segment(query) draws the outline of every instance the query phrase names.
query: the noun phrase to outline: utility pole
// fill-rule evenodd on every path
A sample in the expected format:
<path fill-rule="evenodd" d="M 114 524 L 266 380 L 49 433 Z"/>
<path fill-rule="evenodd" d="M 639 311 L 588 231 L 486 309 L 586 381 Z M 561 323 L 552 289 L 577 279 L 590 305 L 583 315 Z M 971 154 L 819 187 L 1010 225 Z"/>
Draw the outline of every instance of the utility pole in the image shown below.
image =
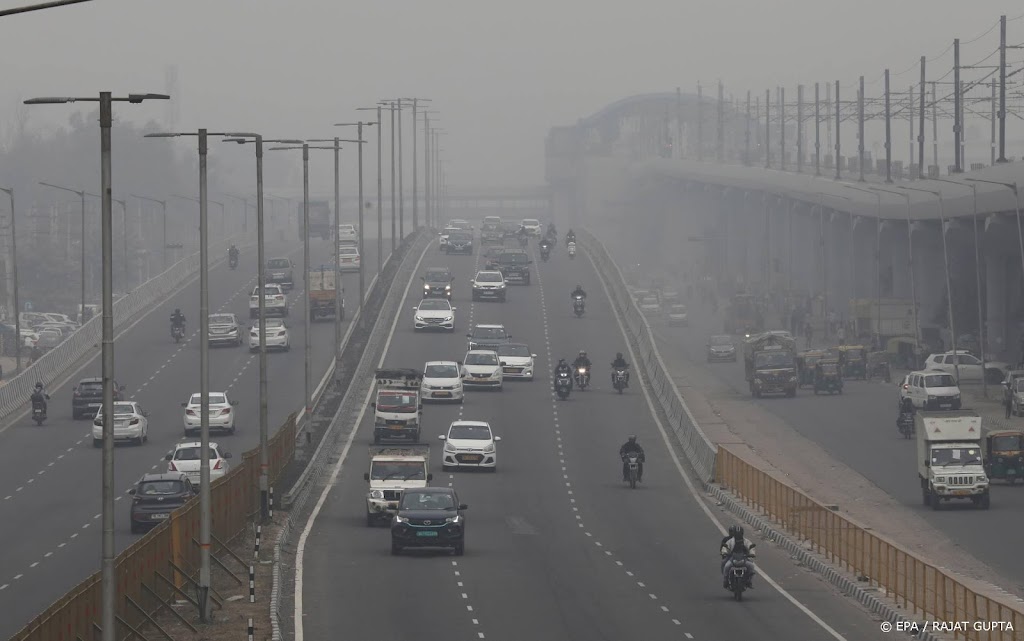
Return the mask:
<path fill-rule="evenodd" d="M 836 136 L 835 149 L 836 160 L 835 165 L 836 170 L 835 175 L 835 180 L 841 180 L 841 174 L 840 170 L 841 144 L 840 136 L 841 126 L 841 116 L 840 85 L 838 79 L 835 83 L 835 115 L 836 119 L 835 136 Z"/>
<path fill-rule="evenodd" d="M 771 168 L 770 155 L 770 90 L 766 90 L 765 115 L 765 164 L 765 168 Z"/>
<path fill-rule="evenodd" d="M 937 97 L 936 82 L 931 82 L 932 108 L 932 120 L 933 142 L 933 164 L 937 169 L 939 166 L 938 143 L 938 133 L 937 102 Z"/>
<path fill-rule="evenodd" d="M 990 103 L 991 113 L 990 117 L 991 129 L 991 140 L 990 149 L 991 155 L 990 164 L 992 165 L 996 164 L 996 126 L 996 93 L 997 83 L 993 80 L 991 84 L 991 99 Z"/>
<path fill-rule="evenodd" d="M 717 162 L 721 164 L 724 160 L 724 85 L 720 79 L 718 85 L 717 125 Z"/>
<path fill-rule="evenodd" d="M 674 147 L 676 148 L 680 159 L 683 158 L 682 139 L 682 119 L 681 96 L 681 87 L 676 87 L 675 117 L 676 131 L 676 139 Z"/>
<path fill-rule="evenodd" d="M 1007 162 L 1005 151 L 1006 99 L 1006 31 L 1007 17 L 1004 15 L 1000 17 L 1000 41 L 999 50 L 1000 54 L 999 71 L 999 81 L 1000 85 L 999 94 L 999 107 L 998 111 L 999 127 L 999 151 L 997 162 L 1002 163 Z"/>
<path fill-rule="evenodd" d="M 426 224 L 428 227 L 432 226 L 437 227 L 433 220 L 433 213 L 430 200 L 431 194 L 430 184 L 431 176 L 430 158 L 431 150 L 430 140 L 432 135 L 429 123 L 429 110 L 423 111 L 424 123 L 424 200 Z"/>
<path fill-rule="evenodd" d="M 858 106 L 858 154 L 859 182 L 865 182 L 864 173 L 864 163 L 865 159 L 864 154 L 865 150 L 864 135 L 864 77 L 863 75 L 859 77 Z"/>
<path fill-rule="evenodd" d="M 802 175 L 803 165 L 803 85 L 797 85 L 797 126 L 796 130 L 797 140 L 797 173 Z"/>
<path fill-rule="evenodd" d="M 399 218 L 399 232 L 400 244 L 404 243 L 405 239 L 404 228 L 404 164 L 402 128 L 403 111 L 402 106 L 402 100 L 400 97 L 397 102 L 397 110 L 398 130 L 397 137 L 398 149 L 398 196 Z"/>
<path fill-rule="evenodd" d="M 785 98 L 784 87 L 778 87 L 778 106 L 779 118 L 780 140 L 780 170 L 786 171 L 786 152 L 785 137 L 786 121 Z"/>
<path fill-rule="evenodd" d="M 892 159 L 891 115 L 890 90 L 890 72 L 887 68 L 884 73 L 885 109 L 885 136 L 886 166 L 886 183 L 892 183 L 891 173 Z"/>
<path fill-rule="evenodd" d="M 418 154 L 417 139 L 418 106 L 419 98 L 412 98 L 412 174 L 413 184 L 412 195 L 413 217 L 413 232 L 415 233 L 419 227 L 418 212 L 418 186 L 417 163 Z M 362 140 L 361 129 L 360 125 L 359 139 Z M 359 154 L 361 155 L 362 151 L 362 144 L 360 144 Z M 362 201 L 359 206 L 362 208 Z"/>
<path fill-rule="evenodd" d="M 908 124 L 909 130 L 909 160 L 908 173 L 910 180 L 914 180 L 916 176 L 912 170 L 914 163 L 914 144 L 915 140 L 914 135 L 915 103 L 915 98 L 914 87 L 911 85 L 908 92 L 909 98 Z"/>
<path fill-rule="evenodd" d="M 925 139 L 923 134 L 925 125 L 925 106 L 926 98 L 925 94 L 926 72 L 926 57 L 921 55 L 920 62 L 920 88 L 919 109 L 918 144 L 918 157 L 919 161 L 918 176 L 922 181 L 925 177 L 923 161 L 924 161 L 924 151 Z"/>
<path fill-rule="evenodd" d="M 960 43 L 959 39 L 954 39 L 954 124 L 953 128 L 954 142 L 953 146 L 955 159 L 954 168 L 954 173 L 962 173 L 961 155 L 960 151 L 961 147 L 961 140 L 962 126 L 960 108 L 961 101 L 960 66 Z"/>
<path fill-rule="evenodd" d="M 815 151 L 815 176 L 821 176 L 821 162 L 820 151 L 821 147 L 820 132 L 821 117 L 820 116 L 820 90 L 819 83 L 816 81 L 814 86 L 815 92 L 815 141 L 814 145 Z"/>
<path fill-rule="evenodd" d="M 744 165 L 750 166 L 751 162 L 750 155 L 751 138 L 750 134 L 751 118 L 751 93 L 748 89 L 747 93 L 746 106 L 745 137 Z"/>
<path fill-rule="evenodd" d="M 703 162 L 703 111 L 702 88 L 701 84 L 698 81 L 697 90 L 697 158 L 698 162 Z"/>
<path fill-rule="evenodd" d="M 395 104 L 390 102 L 391 132 L 391 178 L 390 182 L 391 190 L 391 231 L 392 253 L 394 253 L 396 246 L 397 233 L 396 223 L 397 205 L 396 201 L 395 164 L 395 151 L 396 147 L 395 132 Z"/>

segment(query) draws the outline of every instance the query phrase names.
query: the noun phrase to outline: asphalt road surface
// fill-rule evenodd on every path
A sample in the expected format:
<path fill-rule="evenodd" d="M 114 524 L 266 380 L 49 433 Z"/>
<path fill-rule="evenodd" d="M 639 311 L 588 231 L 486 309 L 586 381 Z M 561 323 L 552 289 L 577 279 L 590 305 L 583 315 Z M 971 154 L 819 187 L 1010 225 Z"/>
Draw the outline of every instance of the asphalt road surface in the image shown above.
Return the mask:
<path fill-rule="evenodd" d="M 0 580 L 0 638 L 7 638 L 71 588 L 99 569 L 101 542 L 101 450 L 93 447 L 91 432 L 92 421 L 71 419 L 71 388 L 81 377 L 100 376 L 101 362 L 97 357 L 66 385 L 50 390 L 49 419 L 39 428 L 26 417 L 0 434 Z M 116 380 L 126 386 L 126 396 L 149 410 L 149 441 L 142 446 L 118 445 L 115 452 L 116 542 L 118 552 L 142 536 L 129 533 L 129 499 L 122 495 L 145 473 L 167 470 L 162 457 L 184 438 L 181 403 L 199 390 L 198 279 L 165 300 L 115 342 Z M 236 456 L 230 462 L 239 464 L 241 453 L 259 444 L 258 397 L 259 358 L 248 351 L 249 296 L 256 283 L 256 248 L 242 251 L 238 269 L 232 272 L 224 262 L 210 271 L 210 312 L 234 312 L 241 321 L 246 339 L 242 347 L 210 347 L 210 391 L 225 391 L 236 400 L 236 435 L 211 434 L 211 439 Z M 294 259 L 296 286 L 288 295 L 291 351 L 268 353 L 269 427 L 272 435 L 289 414 L 303 406 L 304 337 L 302 296 L 303 248 L 290 236 L 287 242 L 267 241 L 266 258 L 288 255 Z M 312 323 L 312 388 L 319 383 L 332 357 L 333 319 Z M 175 345 L 169 334 L 169 315 L 176 307 L 182 310 L 188 320 L 187 341 Z M 345 273 L 343 281 L 346 292 L 346 325 L 358 303 L 358 273 Z M 311 265 L 331 262 L 331 242 L 317 239 L 311 241 Z M 366 243 L 367 286 L 377 271 L 376 241 Z"/>
<path fill-rule="evenodd" d="M 722 588 L 718 547 L 721 535 L 685 485 L 637 384 L 621 396 L 611 389 L 609 362 L 626 346 L 590 260 L 580 256 L 571 262 L 561 247 L 548 263 L 535 263 L 533 285 L 510 287 L 507 303 L 470 303 L 469 281 L 480 257 L 442 256 L 431 250 L 420 267 L 448 265 L 455 275 L 456 331 L 452 334 L 416 334 L 412 328 L 412 308 L 421 294 L 410 288 L 384 365 L 420 368 L 427 359 L 463 360 L 467 330 L 472 323 L 504 323 L 516 341 L 526 342 L 537 356 L 538 377 L 532 382 L 506 381 L 504 391 L 468 391 L 464 405 L 427 405 L 424 410 L 424 436 L 431 444 L 433 486 L 453 486 L 468 506 L 465 557 L 413 552 L 391 556 L 389 529 L 365 525 L 367 449 L 372 439 L 372 413 L 368 411 L 355 434 L 351 449 L 306 541 L 303 565 L 303 641 L 334 639 L 341 633 L 354 639 L 403 640 L 535 639 L 539 641 L 779 639 L 813 641 L 825 639 L 881 639 L 877 624 L 847 599 L 834 596 L 817 577 L 793 566 L 787 555 L 764 543 L 757 562 L 803 606 L 798 607 L 759 576 L 741 604 Z M 497 473 L 441 472 L 439 435 L 457 418 L 488 420 L 499 437 Z M 559 402 L 552 394 L 550 373 L 559 356 L 571 359 L 579 349 L 587 349 L 595 365 L 593 388 Z M 634 491 L 622 482 L 618 448 L 633 432 L 648 451 L 644 483 Z M 590 293 L 585 317 L 572 317 L 569 292 L 579 282 Z M 833 635 L 812 617 L 818 617 L 840 635 Z"/>

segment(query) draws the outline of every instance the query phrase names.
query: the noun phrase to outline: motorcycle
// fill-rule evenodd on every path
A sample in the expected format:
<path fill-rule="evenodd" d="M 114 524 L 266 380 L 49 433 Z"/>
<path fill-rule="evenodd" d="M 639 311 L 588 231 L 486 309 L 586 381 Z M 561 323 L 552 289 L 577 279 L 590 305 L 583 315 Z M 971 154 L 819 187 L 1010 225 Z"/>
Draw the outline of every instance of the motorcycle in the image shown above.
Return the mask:
<path fill-rule="evenodd" d="M 587 367 L 579 367 L 574 376 L 575 381 L 577 386 L 580 391 L 584 391 L 589 384 L 590 376 L 589 371 Z"/>
<path fill-rule="evenodd" d="M 639 479 L 639 454 L 634 452 L 626 454 L 622 457 L 628 468 L 628 476 L 627 476 L 631 489 L 635 489 Z"/>
<path fill-rule="evenodd" d="M 233 255 L 229 257 L 229 266 L 231 270 L 235 270 L 237 268 L 238 264 L 238 257 L 234 255 Z"/>
<path fill-rule="evenodd" d="M 580 318 L 584 314 L 585 308 L 585 302 L 583 298 L 578 296 L 573 299 L 573 310 L 576 317 Z"/>
<path fill-rule="evenodd" d="M 175 343 L 179 343 L 185 336 L 185 330 L 184 326 L 180 325 L 172 325 L 171 332 L 172 338 L 174 339 Z"/>
<path fill-rule="evenodd" d="M 613 381 L 613 386 L 621 395 L 624 389 L 628 386 L 627 372 L 625 368 L 617 368 L 614 370 Z"/>
<path fill-rule="evenodd" d="M 575 235 L 567 235 L 566 238 L 567 247 L 575 244 L 575 239 L 576 241 Z"/>
<path fill-rule="evenodd" d="M 32 420 L 40 427 L 47 418 L 45 404 L 41 402 L 33 402 L 32 415 Z"/>
<path fill-rule="evenodd" d="M 548 261 L 550 254 L 550 247 L 546 246 L 541 246 L 540 251 L 540 255 L 543 261 Z"/>
<path fill-rule="evenodd" d="M 566 400 L 569 396 L 572 389 L 572 381 L 567 373 L 560 373 L 555 381 L 555 390 L 560 400 Z"/>
<path fill-rule="evenodd" d="M 912 439 L 915 435 L 915 431 L 914 416 L 913 412 L 900 411 L 897 421 L 897 426 L 900 434 L 906 439 Z"/>
<path fill-rule="evenodd" d="M 742 601 L 742 594 L 747 589 L 750 576 L 750 569 L 747 556 L 740 552 L 732 554 L 732 563 L 729 574 L 728 579 L 729 590 L 732 592 L 736 601 Z"/>
<path fill-rule="evenodd" d="M 568 242 L 568 255 L 570 259 L 574 259 L 576 252 L 576 245 L 574 242 L 570 242 L 569 244 Z"/>

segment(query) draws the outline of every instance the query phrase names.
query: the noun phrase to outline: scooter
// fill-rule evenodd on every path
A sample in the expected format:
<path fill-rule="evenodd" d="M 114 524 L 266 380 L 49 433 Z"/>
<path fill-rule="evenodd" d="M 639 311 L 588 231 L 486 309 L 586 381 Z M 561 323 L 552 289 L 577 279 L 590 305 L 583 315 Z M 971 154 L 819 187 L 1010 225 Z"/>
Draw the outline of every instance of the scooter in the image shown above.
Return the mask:
<path fill-rule="evenodd" d="M 183 339 L 185 335 L 185 331 L 183 326 L 179 325 L 172 325 L 171 332 L 172 337 L 176 343 L 178 343 Z"/>
<path fill-rule="evenodd" d="M 574 259 L 576 252 L 576 245 L 573 241 L 568 244 L 568 255 L 570 259 Z"/>
<path fill-rule="evenodd" d="M 631 452 L 622 457 L 627 466 L 628 470 L 627 478 L 631 488 L 635 490 L 639 479 L 639 456 L 636 452 Z"/>
<path fill-rule="evenodd" d="M 32 411 L 32 420 L 38 425 L 36 426 L 41 426 L 47 417 L 45 406 L 41 403 L 34 403 Z"/>
<path fill-rule="evenodd" d="M 581 317 L 584 313 L 585 309 L 585 302 L 583 298 L 579 296 L 574 297 L 573 304 L 573 311 L 577 318 Z"/>
<path fill-rule="evenodd" d="M 235 256 L 230 256 L 229 259 L 229 266 L 231 270 L 235 270 L 237 268 L 238 264 L 238 258 Z"/>
<path fill-rule="evenodd" d="M 614 370 L 613 383 L 614 388 L 621 394 L 628 385 L 627 372 L 625 368 L 618 368 Z"/>
<path fill-rule="evenodd" d="M 556 393 L 560 400 L 566 400 L 569 396 L 572 389 L 572 381 L 566 372 L 558 375 L 554 384 Z"/>
<path fill-rule="evenodd" d="M 581 392 L 589 385 L 590 375 L 587 367 L 579 367 L 574 376 L 577 387 Z"/>

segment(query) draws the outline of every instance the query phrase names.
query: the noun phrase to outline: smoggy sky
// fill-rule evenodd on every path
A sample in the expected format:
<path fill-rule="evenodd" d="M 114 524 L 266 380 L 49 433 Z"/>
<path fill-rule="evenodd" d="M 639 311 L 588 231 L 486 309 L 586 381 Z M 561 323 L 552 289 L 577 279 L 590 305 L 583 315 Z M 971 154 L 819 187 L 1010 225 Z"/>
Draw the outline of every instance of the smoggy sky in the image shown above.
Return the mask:
<path fill-rule="evenodd" d="M 635 0 L 627 3 L 604 0 L 521 0 L 511 3 L 470 0 L 343 2 L 320 0 L 96 0 L 90 3 L 0 19 L 5 76 L 0 88 L 0 117 L 9 127 L 24 98 L 41 95 L 92 95 L 101 90 L 166 92 L 166 68 L 174 64 L 179 78 L 175 96 L 178 129 L 248 129 L 279 137 L 354 137 L 354 131 L 333 128 L 332 123 L 357 119 L 356 106 L 372 105 L 379 97 L 429 97 L 447 133 L 442 144 L 452 186 L 520 185 L 543 182 L 543 141 L 550 125 L 570 124 L 621 97 L 651 91 L 693 90 L 698 80 L 710 85 L 722 78 L 727 92 L 764 94 L 764 89 L 839 79 L 845 86 L 864 74 L 870 84 L 889 66 L 899 87 L 915 83 L 919 55 L 938 56 L 959 36 L 963 41 L 964 63 L 983 57 L 998 45 L 998 29 L 972 44 L 965 43 L 994 25 L 1002 13 L 1014 18 L 1024 13 L 1021 3 L 1001 0 L 972 3 L 959 0 L 834 2 L 818 0 Z M 43 126 L 63 123 L 77 106 L 29 107 L 29 125 Z M 167 107 L 158 104 L 116 107 L 116 118 L 138 121 L 166 119 Z M 314 155 L 311 180 L 315 191 L 330 189 L 330 155 Z M 1009 22 L 1009 43 L 1024 43 L 1024 19 Z M 952 64 L 951 51 L 932 63 L 944 70 Z M 21 6 L 31 0 L 2 0 L 0 7 Z"/>

